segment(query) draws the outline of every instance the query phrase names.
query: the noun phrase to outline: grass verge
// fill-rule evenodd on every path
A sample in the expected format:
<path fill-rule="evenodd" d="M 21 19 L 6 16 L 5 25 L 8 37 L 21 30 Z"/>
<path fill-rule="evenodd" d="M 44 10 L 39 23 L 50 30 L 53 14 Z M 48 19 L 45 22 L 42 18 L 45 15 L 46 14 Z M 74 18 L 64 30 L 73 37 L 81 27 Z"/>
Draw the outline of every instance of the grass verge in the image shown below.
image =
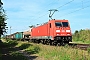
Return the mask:
<path fill-rule="evenodd" d="M 8 60 L 6 59 L 13 60 L 28 60 L 24 55 L 20 53 L 16 50 L 13 50 L 19 48 L 20 50 L 24 50 L 26 52 L 30 54 L 28 55 L 35 54 L 36 54 L 40 57 L 45 58 L 42 60 L 90 60 L 90 49 L 89 47 L 87 51 L 86 51 L 78 49 L 72 48 L 69 46 L 68 45 L 62 46 L 58 47 L 60 46 L 51 46 L 47 45 L 37 44 L 25 42 L 18 41 L 18 42 L 15 41 L 11 42 L 13 41 L 9 41 L 5 43 L 4 41 L 5 44 L 2 46 L 6 46 L 7 44 L 7 47 L 1 47 L 4 48 L 0 50 L 3 50 L 4 53 L 0 53 L 0 58 L 3 58 L 1 59 L 0 60 Z"/>

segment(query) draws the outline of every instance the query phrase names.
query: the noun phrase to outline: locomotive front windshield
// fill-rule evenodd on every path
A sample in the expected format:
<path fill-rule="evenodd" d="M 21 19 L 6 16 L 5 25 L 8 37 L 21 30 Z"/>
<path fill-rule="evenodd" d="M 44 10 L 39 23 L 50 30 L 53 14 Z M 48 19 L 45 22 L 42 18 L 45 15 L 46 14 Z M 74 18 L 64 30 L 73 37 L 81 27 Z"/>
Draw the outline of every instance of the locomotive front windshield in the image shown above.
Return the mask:
<path fill-rule="evenodd" d="M 55 26 L 58 27 L 68 27 L 68 22 L 55 22 Z"/>
<path fill-rule="evenodd" d="M 62 23 L 60 22 L 55 22 L 55 25 L 58 27 L 62 27 Z"/>
<path fill-rule="evenodd" d="M 68 27 L 68 22 L 62 22 L 63 27 Z"/>

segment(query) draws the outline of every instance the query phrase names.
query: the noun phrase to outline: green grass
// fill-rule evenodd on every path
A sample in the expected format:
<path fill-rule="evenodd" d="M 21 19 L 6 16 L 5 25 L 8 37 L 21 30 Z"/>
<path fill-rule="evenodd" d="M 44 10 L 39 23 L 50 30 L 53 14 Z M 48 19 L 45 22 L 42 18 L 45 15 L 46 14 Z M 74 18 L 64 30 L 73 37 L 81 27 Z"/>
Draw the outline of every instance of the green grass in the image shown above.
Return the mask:
<path fill-rule="evenodd" d="M 32 45 L 30 44 L 25 43 L 20 46 L 19 47 L 20 50 L 22 50 L 27 48 Z"/>
<path fill-rule="evenodd" d="M 35 54 L 39 56 L 40 57 L 41 57 L 45 60 L 90 60 L 90 48 L 87 49 L 87 51 L 82 50 L 73 48 L 67 45 L 63 46 L 58 47 L 60 46 L 51 46 L 47 45 L 37 44 L 25 42 L 18 41 L 16 45 L 16 41 L 8 41 L 7 43 L 3 42 L 6 43 L 4 44 L 8 46 L 6 52 L 8 49 L 8 53 L 7 51 L 6 55 L 2 53 L 0 53 L 0 58 L 4 57 L 3 60 L 8 60 L 6 59 L 13 60 L 28 60 L 24 55 L 20 53 L 12 47 L 19 48 L 21 50 L 23 50 L 29 54 L 32 55 L 30 54 Z M 11 45 L 13 46 L 10 46 Z"/>
<path fill-rule="evenodd" d="M 34 54 L 39 53 L 40 49 L 40 47 L 36 45 L 31 45 L 33 46 L 30 46 L 26 49 L 24 50 L 31 54 Z"/>
<path fill-rule="evenodd" d="M 87 49 L 87 50 L 90 55 L 90 47 L 88 48 Z"/>
<path fill-rule="evenodd" d="M 62 47 L 64 46 L 59 47 L 47 46 L 44 47 L 40 46 L 41 50 L 42 49 L 39 54 L 39 56 L 42 56 L 43 57 L 47 60 L 90 60 L 90 56 L 88 52 L 89 51 L 85 51 L 78 49 L 74 49 L 68 46 Z"/>
<path fill-rule="evenodd" d="M 67 45 L 58 47 L 59 46 L 52 46 L 39 44 L 29 43 L 27 44 L 32 44 L 27 48 L 24 50 L 30 54 L 36 54 L 40 57 L 44 58 L 44 60 L 90 60 L 90 52 L 89 54 L 90 50 L 89 48 L 87 51 L 86 51 L 78 49 L 72 48 L 71 47 Z"/>

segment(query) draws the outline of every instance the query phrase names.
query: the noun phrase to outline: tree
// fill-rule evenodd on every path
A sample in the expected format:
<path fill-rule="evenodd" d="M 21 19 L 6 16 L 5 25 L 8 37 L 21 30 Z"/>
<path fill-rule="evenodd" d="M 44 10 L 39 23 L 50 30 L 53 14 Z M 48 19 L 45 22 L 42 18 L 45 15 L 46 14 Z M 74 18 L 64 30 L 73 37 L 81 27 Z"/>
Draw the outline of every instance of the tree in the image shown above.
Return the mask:
<path fill-rule="evenodd" d="M 76 35 L 78 32 L 78 30 L 76 30 L 74 34 Z"/>
<path fill-rule="evenodd" d="M 2 6 L 3 4 L 1 1 L 1 0 L 0 1 L 0 39 L 2 34 L 3 35 L 6 31 L 6 24 L 8 24 L 4 22 L 8 19 L 6 19 L 5 11 Z"/>

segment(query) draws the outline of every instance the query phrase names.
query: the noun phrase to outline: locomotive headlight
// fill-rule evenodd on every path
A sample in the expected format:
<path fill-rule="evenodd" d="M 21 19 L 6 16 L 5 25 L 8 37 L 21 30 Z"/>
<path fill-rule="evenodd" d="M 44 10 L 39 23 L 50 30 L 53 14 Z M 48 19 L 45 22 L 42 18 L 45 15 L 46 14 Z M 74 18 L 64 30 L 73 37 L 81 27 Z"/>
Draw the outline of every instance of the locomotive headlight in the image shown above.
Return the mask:
<path fill-rule="evenodd" d="M 70 32 L 70 30 L 66 30 L 66 32 Z"/>
<path fill-rule="evenodd" d="M 56 30 L 56 32 L 60 32 L 60 30 Z"/>
<path fill-rule="evenodd" d="M 59 35 L 61 34 L 56 34 Z"/>

